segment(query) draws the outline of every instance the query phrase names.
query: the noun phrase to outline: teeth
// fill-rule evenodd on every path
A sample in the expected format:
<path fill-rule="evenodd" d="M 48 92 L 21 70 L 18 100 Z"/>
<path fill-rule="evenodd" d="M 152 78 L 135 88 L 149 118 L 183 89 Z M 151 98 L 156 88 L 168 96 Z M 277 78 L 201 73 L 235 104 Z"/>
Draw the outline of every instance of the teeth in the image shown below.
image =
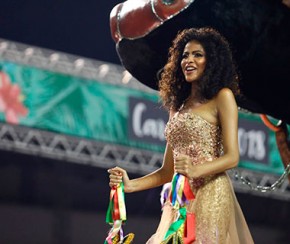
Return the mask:
<path fill-rule="evenodd" d="M 197 68 L 191 67 L 187 67 L 186 70 L 188 71 L 192 71 L 196 69 Z"/>

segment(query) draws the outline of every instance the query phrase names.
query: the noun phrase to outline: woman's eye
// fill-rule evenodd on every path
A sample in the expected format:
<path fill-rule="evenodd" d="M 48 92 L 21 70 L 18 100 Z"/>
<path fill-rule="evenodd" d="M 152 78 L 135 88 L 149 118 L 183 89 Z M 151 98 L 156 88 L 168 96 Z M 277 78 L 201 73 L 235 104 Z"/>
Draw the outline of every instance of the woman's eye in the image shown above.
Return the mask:
<path fill-rule="evenodd" d="M 201 53 L 197 53 L 193 56 L 198 57 L 202 57 L 203 55 Z"/>

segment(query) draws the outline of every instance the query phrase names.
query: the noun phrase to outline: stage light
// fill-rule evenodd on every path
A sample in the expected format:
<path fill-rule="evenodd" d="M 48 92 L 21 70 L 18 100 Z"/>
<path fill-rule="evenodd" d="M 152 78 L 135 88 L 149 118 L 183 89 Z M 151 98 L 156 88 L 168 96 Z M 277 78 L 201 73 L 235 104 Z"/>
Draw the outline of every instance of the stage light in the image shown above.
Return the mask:
<path fill-rule="evenodd" d="M 7 49 L 8 47 L 8 42 L 4 42 L 6 41 L 0 43 L 0 49 L 1 51 Z"/>
<path fill-rule="evenodd" d="M 129 72 L 125 70 L 123 73 L 122 83 L 125 84 L 129 83 L 132 77 L 132 76 Z"/>
<path fill-rule="evenodd" d="M 99 68 L 99 73 L 100 77 L 105 77 L 108 73 L 110 68 L 109 65 L 105 64 L 102 64 Z"/>
<path fill-rule="evenodd" d="M 24 53 L 26 57 L 27 56 L 32 56 L 34 53 L 34 49 L 30 47 L 31 48 L 27 48 Z"/>
<path fill-rule="evenodd" d="M 85 61 L 82 59 L 78 59 L 74 61 L 75 67 L 79 69 L 83 68 L 85 64 Z"/>
<path fill-rule="evenodd" d="M 58 53 L 53 53 L 50 57 L 50 61 L 53 62 L 57 62 L 59 60 L 60 56 Z"/>

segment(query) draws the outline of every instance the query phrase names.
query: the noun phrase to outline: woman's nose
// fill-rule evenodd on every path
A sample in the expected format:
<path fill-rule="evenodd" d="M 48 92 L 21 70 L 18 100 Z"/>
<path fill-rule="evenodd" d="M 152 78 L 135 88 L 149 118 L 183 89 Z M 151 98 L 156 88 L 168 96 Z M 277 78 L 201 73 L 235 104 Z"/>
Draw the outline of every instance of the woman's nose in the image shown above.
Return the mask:
<path fill-rule="evenodd" d="M 194 62 L 195 60 L 194 56 L 189 56 L 188 58 L 188 62 Z"/>

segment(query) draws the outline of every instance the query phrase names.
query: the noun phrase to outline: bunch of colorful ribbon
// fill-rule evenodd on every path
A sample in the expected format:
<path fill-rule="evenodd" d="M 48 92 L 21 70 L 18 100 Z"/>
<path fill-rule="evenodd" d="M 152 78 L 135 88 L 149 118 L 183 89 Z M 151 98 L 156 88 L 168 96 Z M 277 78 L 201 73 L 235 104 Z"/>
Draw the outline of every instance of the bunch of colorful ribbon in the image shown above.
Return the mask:
<path fill-rule="evenodd" d="M 182 207 L 184 207 L 189 200 L 193 200 L 195 197 L 190 187 L 190 185 L 187 177 L 184 176 L 180 174 L 176 173 L 173 177 L 172 182 L 170 198 L 170 201 L 172 205 L 175 209 L 179 209 Z"/>
<path fill-rule="evenodd" d="M 164 243 L 179 243 L 178 238 L 183 240 L 182 244 L 183 243 L 192 243 L 195 239 L 195 215 L 192 213 L 187 213 L 186 209 L 186 205 L 189 200 L 194 200 L 195 196 L 192 191 L 189 183 L 188 178 L 180 174 L 176 173 L 173 177 L 171 185 L 171 191 L 169 197 L 171 204 L 174 209 L 178 210 L 178 216 L 176 220 L 172 223 L 167 232 L 164 238 Z"/>
<path fill-rule="evenodd" d="M 123 243 L 124 236 L 123 234 L 122 225 L 126 220 L 126 212 L 125 201 L 124 186 L 122 182 L 118 187 L 114 188 L 111 189 L 110 196 L 110 200 L 106 216 L 106 222 L 112 226 L 111 230 L 110 230 L 108 235 L 104 244 Z M 118 239 L 117 243 L 116 239 Z"/>

